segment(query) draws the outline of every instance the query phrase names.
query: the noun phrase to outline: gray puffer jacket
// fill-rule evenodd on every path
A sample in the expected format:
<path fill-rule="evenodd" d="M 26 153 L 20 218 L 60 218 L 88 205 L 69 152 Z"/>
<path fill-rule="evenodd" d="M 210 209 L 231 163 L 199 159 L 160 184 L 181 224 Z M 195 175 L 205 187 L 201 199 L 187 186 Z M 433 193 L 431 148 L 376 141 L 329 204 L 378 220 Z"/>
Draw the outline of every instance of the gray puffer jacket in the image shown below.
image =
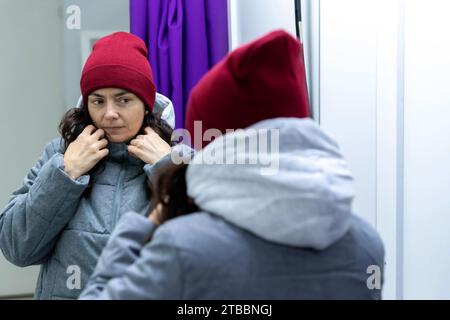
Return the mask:
<path fill-rule="evenodd" d="M 16 265 L 22 267 L 33 265 L 41 265 L 35 296 L 39 299 L 77 299 L 94 269 L 98 258 L 117 222 L 125 212 L 133 211 L 143 215 L 149 214 L 149 196 L 146 189 L 147 177 L 151 180 L 157 167 L 170 160 L 170 154 L 153 165 L 149 165 L 129 155 L 125 144 L 108 144 L 109 153 L 103 168 L 94 176 L 84 175 L 76 180 L 71 179 L 64 171 L 63 144 L 62 139 L 58 138 L 48 143 L 41 157 L 25 178 L 22 186 L 13 193 L 7 207 L 0 216 L 0 247 L 7 260 Z M 91 179 L 94 179 L 92 189 L 85 193 Z"/>
<path fill-rule="evenodd" d="M 280 118 L 261 121 L 242 132 L 229 133 L 216 139 L 196 155 L 186 171 L 187 192 L 195 201 L 201 211 L 169 220 L 158 227 L 137 213 L 130 212 L 123 216 L 104 249 L 95 270 L 80 299 L 304 299 L 380 299 L 383 279 L 384 253 L 383 242 L 374 228 L 351 212 L 354 195 L 354 182 L 350 171 L 339 150 L 337 143 L 325 134 L 316 123 L 309 119 Z M 261 130 L 260 138 L 264 139 L 264 129 L 279 130 L 279 152 L 272 152 L 260 147 L 259 151 L 242 147 L 248 136 L 252 142 Z M 219 159 L 243 159 L 242 164 L 224 164 L 208 161 L 215 156 Z M 271 139 L 273 148 L 277 141 Z"/>

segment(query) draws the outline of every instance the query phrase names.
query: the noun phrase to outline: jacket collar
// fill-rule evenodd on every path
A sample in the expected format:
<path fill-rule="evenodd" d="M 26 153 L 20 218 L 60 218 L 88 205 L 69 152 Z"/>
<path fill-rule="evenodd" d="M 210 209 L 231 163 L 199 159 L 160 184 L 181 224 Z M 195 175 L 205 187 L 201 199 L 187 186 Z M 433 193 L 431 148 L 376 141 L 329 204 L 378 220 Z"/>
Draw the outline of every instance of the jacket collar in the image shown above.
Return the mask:
<path fill-rule="evenodd" d="M 109 151 L 107 158 L 108 159 L 114 162 L 116 162 L 122 164 L 126 162 L 132 165 L 143 167 L 146 164 L 141 160 L 136 158 L 130 154 L 129 155 L 128 149 L 128 145 L 124 143 L 113 143 L 109 142 L 107 147 Z"/>

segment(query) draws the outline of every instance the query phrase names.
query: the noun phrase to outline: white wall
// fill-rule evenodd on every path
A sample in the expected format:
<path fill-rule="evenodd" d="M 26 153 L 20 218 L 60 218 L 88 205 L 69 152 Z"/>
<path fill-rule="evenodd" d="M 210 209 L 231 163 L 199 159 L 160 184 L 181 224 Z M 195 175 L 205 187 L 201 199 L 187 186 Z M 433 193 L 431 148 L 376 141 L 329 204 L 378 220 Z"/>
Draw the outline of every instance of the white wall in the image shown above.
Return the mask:
<path fill-rule="evenodd" d="M 384 297 L 388 299 L 409 299 L 413 298 L 446 299 L 450 297 L 447 274 L 450 269 L 450 256 L 446 253 L 450 244 L 450 217 L 448 213 L 450 206 L 450 169 L 448 165 L 450 158 L 450 94 L 447 83 L 450 66 L 450 45 L 446 39 L 450 24 L 446 16 L 450 6 L 447 1 L 391 0 L 343 0 L 338 2 L 331 0 L 321 0 L 320 11 L 320 121 L 323 128 L 331 133 L 339 142 L 353 170 L 357 184 L 357 197 L 353 209 L 375 225 L 383 238 L 386 249 L 386 265 Z"/>
<path fill-rule="evenodd" d="M 258 37 L 266 33 L 275 29 L 283 29 L 289 32 L 296 37 L 295 14 L 295 4 L 294 0 L 243 0 L 228 0 L 230 49 L 234 49 L 238 46 L 253 40 Z"/>
<path fill-rule="evenodd" d="M 0 0 L 0 94 L 2 98 L 0 104 L 0 143 L 2 150 L 0 161 L 0 203 L 1 211 L 5 207 L 11 193 L 20 186 L 25 175 L 41 154 L 44 146 L 52 138 L 57 136 L 56 128 L 64 111 L 62 80 L 62 23 L 60 1 L 56 0 L 35 1 L 23 0 Z M 22 269 L 15 267 L 6 261 L 0 253 L 0 296 L 33 293 L 35 286 L 38 267 L 33 267 Z"/>
<path fill-rule="evenodd" d="M 327 131 L 339 142 L 342 151 L 349 162 L 355 177 L 357 194 L 354 204 L 355 212 L 363 216 L 374 225 L 376 221 L 376 184 L 376 80 L 377 65 L 376 46 L 376 20 L 368 18 L 375 10 L 375 5 L 366 1 L 356 0 L 335 1 L 331 0 L 321 0 L 320 57 L 320 125 Z"/>
<path fill-rule="evenodd" d="M 450 253 L 450 93 L 449 86 L 450 64 L 450 43 L 448 39 L 450 24 L 448 17 L 450 10 L 450 3 L 444 0 L 406 1 L 405 10 L 405 165 L 405 200 L 404 241 L 405 251 L 404 288 L 405 298 L 422 299 L 450 299 Z"/>

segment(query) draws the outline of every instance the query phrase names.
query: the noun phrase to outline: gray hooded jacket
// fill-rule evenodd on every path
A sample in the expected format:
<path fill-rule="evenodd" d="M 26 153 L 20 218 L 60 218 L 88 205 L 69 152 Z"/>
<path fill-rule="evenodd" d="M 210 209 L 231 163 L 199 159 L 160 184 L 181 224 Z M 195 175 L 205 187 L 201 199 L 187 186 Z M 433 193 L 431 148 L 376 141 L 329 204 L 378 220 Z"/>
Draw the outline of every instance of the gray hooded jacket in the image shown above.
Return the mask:
<path fill-rule="evenodd" d="M 133 211 L 141 215 L 148 214 L 150 201 L 146 188 L 146 177 L 152 180 L 156 169 L 170 159 L 170 154 L 153 165 L 149 165 L 129 155 L 125 144 L 108 144 L 109 154 L 106 159 L 104 167 L 93 177 L 87 174 L 73 181 L 64 171 L 63 140 L 59 138 L 48 143 L 42 156 L 25 178 L 22 186 L 12 194 L 10 201 L 0 217 L 0 247 L 7 260 L 16 265 L 22 267 L 33 265 L 42 265 L 34 297 L 40 299 L 76 299 L 86 284 L 110 235 L 120 218 L 125 212 Z M 173 108 L 170 101 L 162 95 L 157 95 L 154 108 L 158 112 L 163 113 L 166 108 L 171 111 L 165 113 L 170 124 L 173 119 Z M 91 191 L 84 193 L 91 179 L 95 179 Z"/>
<path fill-rule="evenodd" d="M 207 164 L 209 155 L 222 155 L 240 157 L 249 163 L 258 156 L 269 160 L 272 155 L 261 149 L 257 153 L 245 152 L 239 148 L 227 148 L 240 133 L 228 134 L 217 139 L 196 155 L 187 171 L 187 191 L 203 211 L 170 220 L 158 228 L 147 219 L 133 212 L 127 213 L 119 223 L 101 257 L 94 273 L 81 297 L 83 299 L 381 299 L 381 290 L 368 285 L 373 265 L 383 270 L 384 251 L 382 241 L 374 229 L 360 218 L 352 214 L 351 205 L 354 196 L 352 176 L 335 143 L 310 119 L 279 118 L 259 122 L 242 133 L 250 138 L 258 134 L 258 129 L 279 129 L 279 154 L 274 166 L 275 174 L 267 174 L 268 167 L 260 163 L 233 165 Z"/>

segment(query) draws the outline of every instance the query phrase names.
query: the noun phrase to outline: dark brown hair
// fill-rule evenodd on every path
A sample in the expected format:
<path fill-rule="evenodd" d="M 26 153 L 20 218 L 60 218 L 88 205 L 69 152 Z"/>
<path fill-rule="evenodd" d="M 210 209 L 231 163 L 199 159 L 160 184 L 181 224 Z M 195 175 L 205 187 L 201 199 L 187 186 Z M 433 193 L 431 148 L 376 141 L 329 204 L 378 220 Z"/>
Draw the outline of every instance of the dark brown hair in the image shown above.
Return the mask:
<path fill-rule="evenodd" d="M 188 167 L 188 164 L 177 164 L 171 163 L 163 168 L 158 173 L 153 194 L 152 201 L 153 207 L 156 208 L 159 204 L 161 205 L 159 213 L 159 221 L 161 224 L 170 219 L 183 215 L 199 211 L 199 209 L 192 198 L 189 197 L 187 193 L 186 176 L 186 171 Z"/>

